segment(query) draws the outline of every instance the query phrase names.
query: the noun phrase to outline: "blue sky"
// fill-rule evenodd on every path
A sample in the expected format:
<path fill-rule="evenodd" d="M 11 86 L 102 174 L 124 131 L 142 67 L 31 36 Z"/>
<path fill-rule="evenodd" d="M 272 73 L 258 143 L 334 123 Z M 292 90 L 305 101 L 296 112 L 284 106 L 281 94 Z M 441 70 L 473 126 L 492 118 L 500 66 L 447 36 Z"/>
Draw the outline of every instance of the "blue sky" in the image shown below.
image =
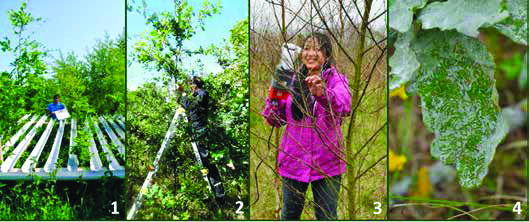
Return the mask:
<path fill-rule="evenodd" d="M 212 44 L 218 45 L 224 39 L 228 39 L 230 34 L 230 30 L 236 23 L 236 22 L 248 17 L 248 0 L 225 0 L 221 2 L 222 8 L 219 14 L 214 15 L 205 21 L 205 31 L 199 31 L 189 40 L 184 42 L 184 47 L 190 49 L 196 49 L 202 46 L 204 48 Z M 146 70 L 141 63 L 132 63 L 127 70 L 127 85 L 128 89 L 133 90 L 144 83 L 152 80 L 156 77 L 160 77 L 161 73 L 154 71 Z M 135 12 L 128 12 L 127 17 L 128 53 L 130 55 L 131 46 L 138 41 L 140 33 L 149 28 L 146 24 L 143 16 Z M 211 56 L 195 56 L 184 61 L 184 68 L 190 69 L 198 58 L 202 61 L 206 73 L 213 73 L 221 71 L 221 67 L 216 62 L 215 58 Z M 165 10 L 169 11 L 174 8 L 172 0 L 158 0 L 156 1 L 147 1 L 147 7 L 149 12 L 159 12 Z M 196 12 L 203 5 L 203 0 L 190 0 L 189 3 Z"/>
<path fill-rule="evenodd" d="M 49 65 L 53 64 L 53 57 L 59 58 L 59 49 L 65 54 L 73 51 L 78 58 L 82 58 L 89 53 L 92 48 L 96 44 L 96 40 L 103 40 L 106 32 L 113 40 L 123 33 L 125 24 L 125 4 L 124 0 L 90 0 L 82 1 L 60 0 L 33 1 L 29 0 L 26 11 L 30 12 L 35 17 L 40 17 L 44 20 L 28 27 L 28 32 L 35 32 L 32 39 L 39 41 L 50 51 L 48 55 L 53 56 L 46 60 Z M 7 15 L 7 11 L 11 9 L 18 10 L 22 1 L 18 0 L 0 1 L 0 38 L 9 37 L 12 41 L 12 47 L 14 47 L 14 39 L 12 28 Z M 11 55 L 0 51 L 0 71 L 7 71 L 13 69 L 8 65 L 14 60 Z"/>

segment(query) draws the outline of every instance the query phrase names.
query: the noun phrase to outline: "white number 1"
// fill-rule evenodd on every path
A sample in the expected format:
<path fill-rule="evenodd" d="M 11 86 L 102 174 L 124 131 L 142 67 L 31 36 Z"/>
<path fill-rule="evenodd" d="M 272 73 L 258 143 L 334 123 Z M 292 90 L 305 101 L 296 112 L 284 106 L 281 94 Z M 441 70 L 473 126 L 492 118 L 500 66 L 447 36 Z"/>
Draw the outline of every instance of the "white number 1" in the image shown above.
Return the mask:
<path fill-rule="evenodd" d="M 110 204 L 113 205 L 113 212 L 112 210 L 111 214 L 116 215 L 120 213 L 117 211 L 117 202 L 115 201 Z"/>

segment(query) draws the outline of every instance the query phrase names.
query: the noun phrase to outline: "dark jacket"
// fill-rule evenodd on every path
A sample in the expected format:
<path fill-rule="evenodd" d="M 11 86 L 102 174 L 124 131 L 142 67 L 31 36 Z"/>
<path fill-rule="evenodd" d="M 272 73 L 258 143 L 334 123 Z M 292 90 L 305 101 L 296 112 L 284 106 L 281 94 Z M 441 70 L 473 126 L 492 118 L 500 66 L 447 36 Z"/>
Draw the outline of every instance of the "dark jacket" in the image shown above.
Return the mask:
<path fill-rule="evenodd" d="M 181 104 L 186 109 L 188 116 L 188 120 L 192 123 L 193 128 L 198 129 L 206 127 L 208 122 L 209 104 L 210 99 L 209 94 L 206 90 L 202 89 L 198 89 L 197 91 L 193 93 L 190 97 L 184 96 L 181 100 Z"/>

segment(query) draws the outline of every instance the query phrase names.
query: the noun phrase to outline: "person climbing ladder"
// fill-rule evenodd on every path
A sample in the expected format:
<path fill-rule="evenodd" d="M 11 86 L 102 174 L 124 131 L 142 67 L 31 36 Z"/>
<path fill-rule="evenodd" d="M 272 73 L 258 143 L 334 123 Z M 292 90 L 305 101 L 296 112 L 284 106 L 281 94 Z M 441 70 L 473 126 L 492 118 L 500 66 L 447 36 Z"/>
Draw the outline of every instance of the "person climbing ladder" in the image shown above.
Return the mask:
<path fill-rule="evenodd" d="M 208 93 L 204 88 L 203 90 L 204 83 L 199 77 L 193 77 L 190 86 L 193 93 L 189 96 L 184 95 L 180 96 L 180 103 L 185 109 L 187 113 L 188 119 L 191 125 L 191 137 L 196 146 L 198 152 L 197 159 L 204 169 L 202 171 L 203 175 L 205 175 L 218 203 L 224 203 L 224 190 L 218 169 L 215 165 L 210 163 L 209 148 L 209 142 L 208 115 L 210 111 L 210 98 Z M 183 91 L 183 87 L 179 85 L 178 90 L 181 94 Z"/>

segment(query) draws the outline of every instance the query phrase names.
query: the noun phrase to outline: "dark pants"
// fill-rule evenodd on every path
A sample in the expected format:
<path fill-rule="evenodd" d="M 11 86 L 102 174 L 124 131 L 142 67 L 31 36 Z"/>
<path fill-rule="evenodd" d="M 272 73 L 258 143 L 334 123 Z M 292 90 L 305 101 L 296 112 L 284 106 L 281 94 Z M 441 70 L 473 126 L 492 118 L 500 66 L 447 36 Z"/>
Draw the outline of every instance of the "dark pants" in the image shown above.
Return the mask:
<path fill-rule="evenodd" d="M 317 220 L 337 220 L 337 200 L 340 187 L 341 175 L 331 177 L 314 181 L 311 182 L 314 201 L 314 205 L 316 217 Z M 299 220 L 303 210 L 306 190 L 308 189 L 309 183 L 302 182 L 288 178 L 282 177 L 283 206 L 281 216 L 281 220 Z"/>
<path fill-rule="evenodd" d="M 205 128 L 192 128 L 192 137 L 197 146 L 203 167 L 207 169 L 207 173 L 209 182 L 214 193 L 216 198 L 220 198 L 224 197 L 224 189 L 221 181 L 220 174 L 217 167 L 213 164 L 210 163 L 210 159 L 208 141 L 208 129 L 204 127 Z"/>

